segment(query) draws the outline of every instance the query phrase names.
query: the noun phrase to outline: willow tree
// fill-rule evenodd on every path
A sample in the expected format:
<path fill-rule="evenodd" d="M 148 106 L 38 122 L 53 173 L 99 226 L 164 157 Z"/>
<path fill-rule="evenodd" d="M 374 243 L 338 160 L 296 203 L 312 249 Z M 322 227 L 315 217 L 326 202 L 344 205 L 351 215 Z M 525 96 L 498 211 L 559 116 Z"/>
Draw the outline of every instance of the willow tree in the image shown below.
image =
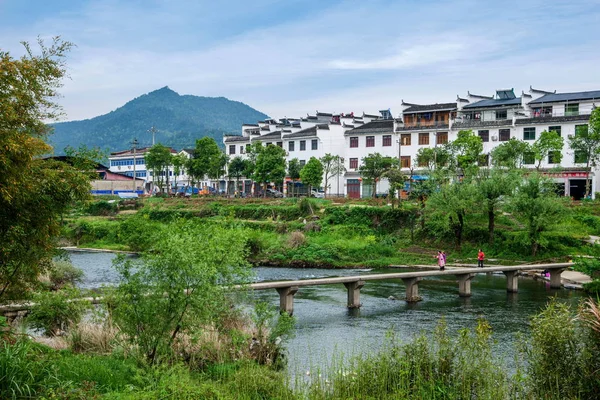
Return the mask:
<path fill-rule="evenodd" d="M 15 58 L 7 52 L 0 50 L 0 299 L 10 296 L 21 297 L 24 290 L 36 284 L 39 276 L 50 266 L 60 228 L 60 217 L 74 201 L 85 199 L 90 193 L 90 175 L 78 165 L 78 158 L 74 158 L 75 165 L 52 159 L 44 159 L 43 155 L 50 153 L 53 149 L 45 142 L 51 129 L 46 122 L 56 120 L 63 114 L 55 99 L 66 73 L 65 56 L 73 45 L 56 37 L 48 47 L 38 39 L 39 52 L 34 52 L 29 43 L 23 43 L 26 53 L 20 58 Z"/>

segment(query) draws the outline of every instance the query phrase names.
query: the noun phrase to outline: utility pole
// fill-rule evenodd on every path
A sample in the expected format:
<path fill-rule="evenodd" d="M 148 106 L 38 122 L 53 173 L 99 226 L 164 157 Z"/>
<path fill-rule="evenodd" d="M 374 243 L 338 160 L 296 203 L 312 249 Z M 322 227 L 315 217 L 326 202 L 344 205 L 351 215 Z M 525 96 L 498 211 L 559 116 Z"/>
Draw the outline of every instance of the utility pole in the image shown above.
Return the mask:
<path fill-rule="evenodd" d="M 132 144 L 133 156 L 133 192 L 136 193 L 136 188 L 137 190 L 136 183 L 136 150 L 138 143 L 138 142 L 136 138 L 134 138 L 131 144 Z"/>
<path fill-rule="evenodd" d="M 155 143 L 155 133 L 159 131 L 153 126 L 147 131 L 150 132 L 152 135 L 152 144 L 154 147 Z"/>

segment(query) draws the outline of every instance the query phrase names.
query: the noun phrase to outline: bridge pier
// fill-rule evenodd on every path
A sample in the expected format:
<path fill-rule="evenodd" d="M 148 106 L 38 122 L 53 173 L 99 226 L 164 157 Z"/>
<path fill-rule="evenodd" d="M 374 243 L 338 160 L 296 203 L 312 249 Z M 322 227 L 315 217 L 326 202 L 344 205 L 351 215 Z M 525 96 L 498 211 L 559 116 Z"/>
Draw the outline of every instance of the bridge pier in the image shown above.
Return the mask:
<path fill-rule="evenodd" d="M 557 268 L 553 269 L 549 269 L 550 275 L 550 287 L 556 289 L 560 289 L 562 286 L 561 280 L 561 276 L 562 272 L 566 269 L 562 268 Z"/>
<path fill-rule="evenodd" d="M 354 282 L 348 282 L 343 284 L 347 289 L 347 308 L 360 308 L 361 305 L 360 300 L 360 289 L 364 286 L 365 282 L 363 281 L 358 281 Z"/>
<path fill-rule="evenodd" d="M 518 292 L 518 277 L 519 271 L 503 271 L 503 272 L 507 279 L 507 292 L 514 293 Z"/>
<path fill-rule="evenodd" d="M 470 273 L 466 273 L 468 274 L 461 274 L 455 275 L 458 281 L 459 287 L 459 296 L 462 297 L 470 297 L 471 295 L 471 281 L 475 275 L 476 274 Z"/>
<path fill-rule="evenodd" d="M 298 286 L 291 286 L 293 287 L 276 288 L 277 292 L 279 293 L 280 299 L 280 311 L 281 313 L 285 312 L 289 314 L 289 315 L 293 315 L 293 304 L 294 296 L 298 290 Z"/>
<path fill-rule="evenodd" d="M 410 303 L 413 302 L 417 302 L 422 300 L 418 293 L 418 282 L 423 279 L 420 277 L 415 277 L 411 278 L 403 278 L 402 280 L 406 286 L 406 296 L 405 300 Z"/>

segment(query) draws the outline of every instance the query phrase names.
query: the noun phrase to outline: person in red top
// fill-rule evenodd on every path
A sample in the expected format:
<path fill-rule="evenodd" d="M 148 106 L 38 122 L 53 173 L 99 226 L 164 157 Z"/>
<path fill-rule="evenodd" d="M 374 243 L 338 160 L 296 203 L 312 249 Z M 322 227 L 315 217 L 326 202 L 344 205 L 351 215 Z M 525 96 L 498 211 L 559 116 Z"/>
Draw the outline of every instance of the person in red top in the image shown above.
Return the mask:
<path fill-rule="evenodd" d="M 478 255 L 478 267 L 483 268 L 484 266 L 484 262 L 485 256 L 484 252 L 480 249 L 479 248 Z"/>

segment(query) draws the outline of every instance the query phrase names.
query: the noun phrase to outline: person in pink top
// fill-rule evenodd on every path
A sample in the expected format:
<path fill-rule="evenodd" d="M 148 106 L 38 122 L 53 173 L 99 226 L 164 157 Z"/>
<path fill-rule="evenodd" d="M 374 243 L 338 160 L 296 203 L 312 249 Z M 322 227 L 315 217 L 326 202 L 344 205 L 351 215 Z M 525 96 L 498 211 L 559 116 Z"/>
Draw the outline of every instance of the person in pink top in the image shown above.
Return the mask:
<path fill-rule="evenodd" d="M 438 253 L 436 257 L 438 261 L 438 265 L 441 271 L 445 270 L 446 259 L 446 255 L 444 251 L 438 251 Z"/>

